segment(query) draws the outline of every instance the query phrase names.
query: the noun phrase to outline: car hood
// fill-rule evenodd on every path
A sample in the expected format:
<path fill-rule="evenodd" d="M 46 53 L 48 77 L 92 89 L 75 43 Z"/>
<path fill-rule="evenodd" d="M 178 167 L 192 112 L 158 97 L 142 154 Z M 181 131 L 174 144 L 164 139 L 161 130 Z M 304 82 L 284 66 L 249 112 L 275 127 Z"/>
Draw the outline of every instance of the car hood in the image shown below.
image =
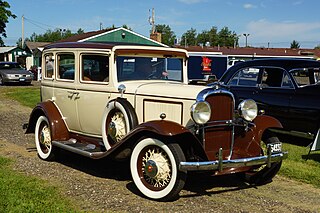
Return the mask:
<path fill-rule="evenodd" d="M 30 72 L 26 70 L 20 69 L 2 69 L 1 68 L 0 73 L 7 74 L 30 74 Z"/>
<path fill-rule="evenodd" d="M 208 87 L 203 86 L 201 86 L 189 85 L 180 83 L 168 82 L 158 81 L 160 82 L 150 82 L 143 81 L 139 82 L 127 82 L 123 83 L 126 87 L 126 93 L 149 96 L 168 97 L 175 99 L 186 99 L 195 100 L 199 92 Z"/>

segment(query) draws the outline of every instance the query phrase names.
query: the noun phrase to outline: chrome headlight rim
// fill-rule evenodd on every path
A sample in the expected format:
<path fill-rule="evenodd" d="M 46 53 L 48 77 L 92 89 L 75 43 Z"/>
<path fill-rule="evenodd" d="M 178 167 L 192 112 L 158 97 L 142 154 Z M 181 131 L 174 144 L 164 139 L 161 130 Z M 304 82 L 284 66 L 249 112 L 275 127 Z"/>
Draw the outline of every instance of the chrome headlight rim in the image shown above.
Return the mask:
<path fill-rule="evenodd" d="M 197 124 L 202 125 L 206 123 L 210 120 L 211 116 L 211 107 L 209 103 L 205 101 L 198 101 L 192 105 L 191 108 L 190 113 L 191 111 L 191 117 L 193 121 Z"/>
<path fill-rule="evenodd" d="M 253 121 L 257 116 L 258 114 L 258 108 L 256 102 L 252 99 L 245 99 L 238 105 L 238 109 L 240 116 L 244 119 L 249 122 Z"/>

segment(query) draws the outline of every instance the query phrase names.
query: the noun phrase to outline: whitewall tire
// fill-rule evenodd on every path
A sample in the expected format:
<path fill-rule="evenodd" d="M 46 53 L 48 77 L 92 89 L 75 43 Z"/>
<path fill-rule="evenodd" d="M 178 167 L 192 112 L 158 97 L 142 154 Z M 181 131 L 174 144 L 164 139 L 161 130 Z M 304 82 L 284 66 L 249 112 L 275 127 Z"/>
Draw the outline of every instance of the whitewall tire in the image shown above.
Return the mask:
<path fill-rule="evenodd" d="M 46 160 L 53 160 L 55 156 L 54 155 L 54 151 L 55 147 L 53 147 L 51 137 L 51 132 L 48 119 L 44 116 L 40 116 L 37 121 L 35 129 L 35 142 L 38 155 L 41 159 Z"/>
<path fill-rule="evenodd" d="M 132 177 L 135 184 L 142 194 L 149 198 L 164 201 L 171 200 L 178 196 L 179 193 L 182 189 L 185 183 L 186 177 L 186 172 L 182 172 L 178 170 L 179 162 L 185 161 L 185 157 L 179 145 L 177 144 L 165 144 L 159 140 L 154 138 L 144 138 L 134 147 L 130 161 L 130 168 Z"/>

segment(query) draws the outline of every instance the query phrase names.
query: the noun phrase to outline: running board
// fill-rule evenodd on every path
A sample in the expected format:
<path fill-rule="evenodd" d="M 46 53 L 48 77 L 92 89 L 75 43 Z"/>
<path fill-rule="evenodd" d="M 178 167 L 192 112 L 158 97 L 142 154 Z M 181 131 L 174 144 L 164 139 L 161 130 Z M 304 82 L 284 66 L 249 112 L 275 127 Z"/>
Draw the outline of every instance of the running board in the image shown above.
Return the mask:
<path fill-rule="evenodd" d="M 70 141 L 52 141 L 52 144 L 55 146 L 68 151 L 87 157 L 94 159 L 99 159 L 104 157 L 107 156 L 107 151 L 103 151 L 96 149 L 96 146 L 92 144 L 87 144 L 75 143 L 69 140 Z"/>

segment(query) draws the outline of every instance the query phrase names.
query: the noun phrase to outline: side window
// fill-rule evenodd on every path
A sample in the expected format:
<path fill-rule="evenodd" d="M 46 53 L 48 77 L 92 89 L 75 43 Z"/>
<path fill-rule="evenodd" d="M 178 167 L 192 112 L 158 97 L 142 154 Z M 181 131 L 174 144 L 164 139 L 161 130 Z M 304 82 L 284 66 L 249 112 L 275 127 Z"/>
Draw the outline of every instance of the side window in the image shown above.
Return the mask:
<path fill-rule="evenodd" d="M 259 73 L 259 69 L 255 68 L 245 68 L 241 70 L 235 75 L 233 77 L 229 82 L 228 85 L 246 86 L 253 87 L 257 86 L 257 82 Z"/>
<path fill-rule="evenodd" d="M 54 73 L 54 61 L 53 54 L 47 54 L 43 57 L 45 57 L 45 70 L 44 77 L 47 78 L 52 78 Z"/>
<path fill-rule="evenodd" d="M 298 69 L 291 71 L 291 73 L 295 80 L 299 86 L 303 86 L 311 84 L 314 84 L 318 83 L 320 79 L 319 68 L 301 68 L 303 69 Z"/>
<path fill-rule="evenodd" d="M 58 79 L 69 80 L 74 80 L 75 70 L 75 57 L 73 53 L 62 53 L 57 55 L 58 68 L 57 77 Z"/>
<path fill-rule="evenodd" d="M 82 68 L 81 75 L 81 79 L 84 81 L 108 82 L 109 82 L 109 57 L 105 55 L 88 54 L 84 54 L 80 57 L 82 58 L 81 70 Z"/>
<path fill-rule="evenodd" d="M 282 82 L 284 78 L 284 70 L 277 68 L 264 68 L 263 71 L 262 81 L 262 85 L 265 87 L 280 87 L 282 86 Z M 287 79 L 288 82 L 289 79 Z M 286 77 L 288 78 L 290 77 Z"/>

